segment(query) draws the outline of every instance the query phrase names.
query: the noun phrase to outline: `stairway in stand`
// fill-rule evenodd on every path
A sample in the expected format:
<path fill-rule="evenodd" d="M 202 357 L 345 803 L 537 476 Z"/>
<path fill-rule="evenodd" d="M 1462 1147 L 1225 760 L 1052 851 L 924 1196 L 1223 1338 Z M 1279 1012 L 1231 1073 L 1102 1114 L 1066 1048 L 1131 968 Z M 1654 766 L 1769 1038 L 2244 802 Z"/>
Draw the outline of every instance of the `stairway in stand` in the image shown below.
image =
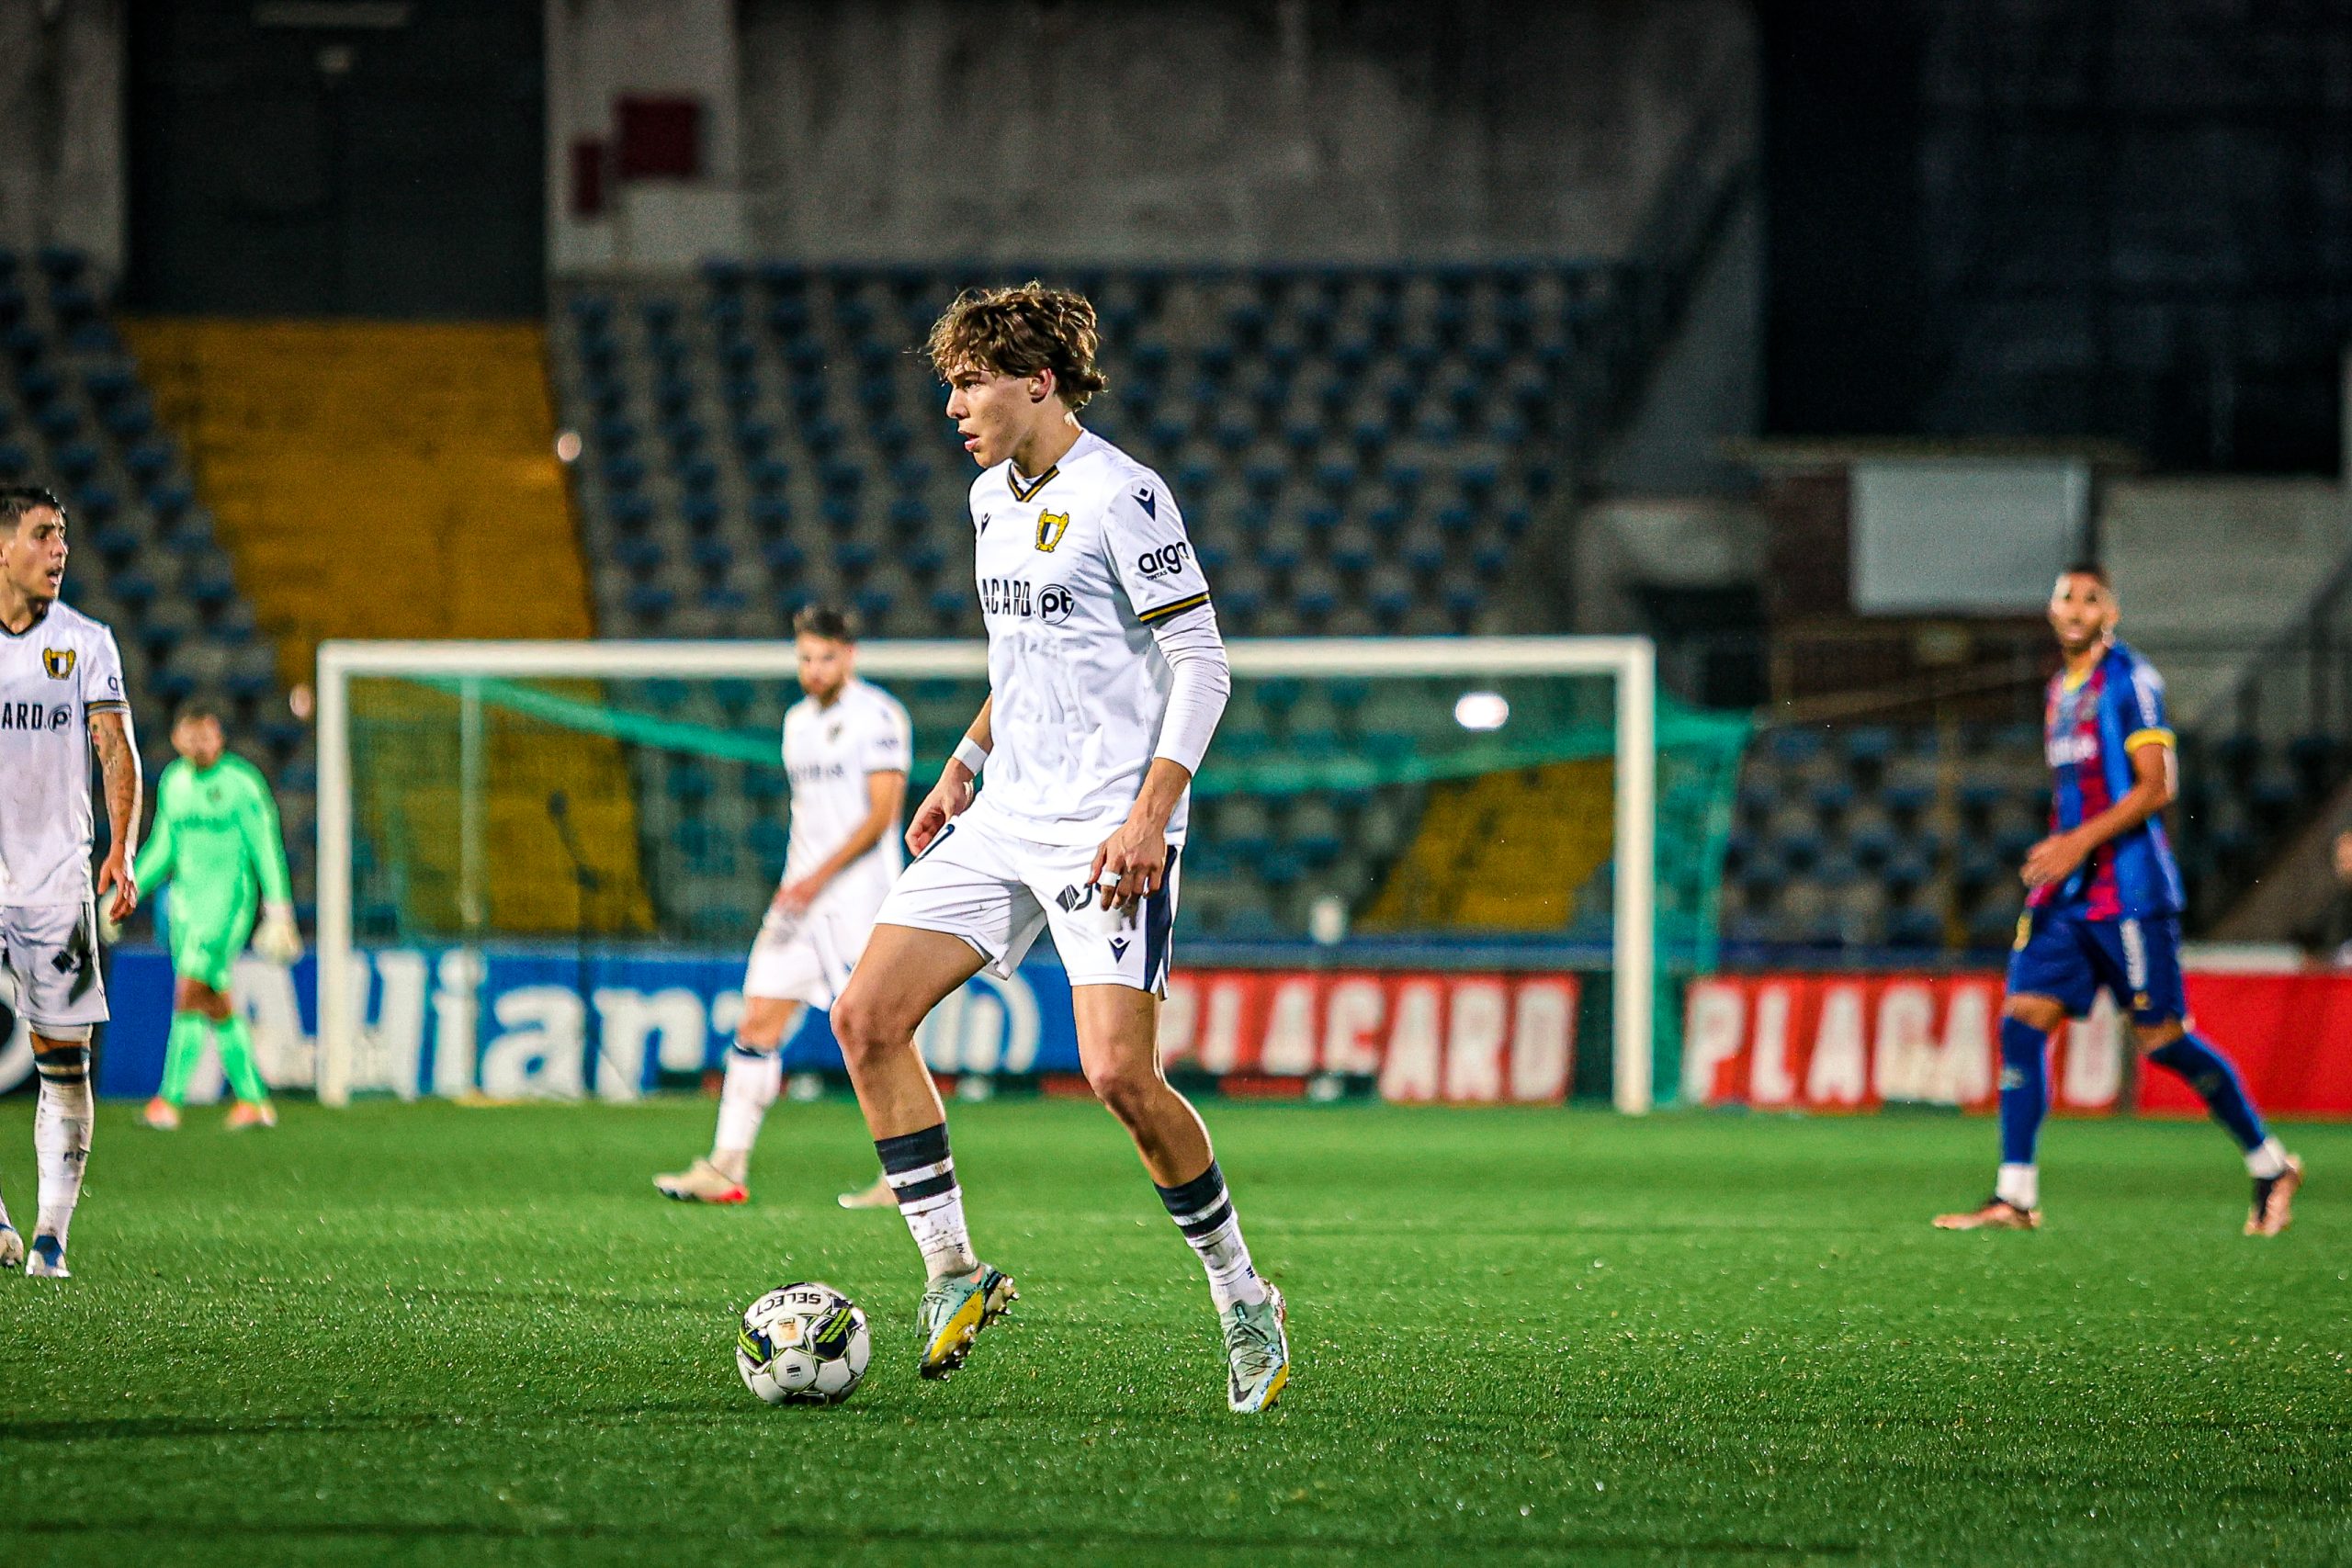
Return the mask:
<path fill-rule="evenodd" d="M 164 418 L 185 441 L 198 485 L 290 682 L 309 680 L 322 638 L 584 638 L 594 636 L 588 580 L 555 444 L 541 324 L 147 319 L 121 323 Z M 626 870 L 627 896 L 605 895 L 604 924 L 630 924 L 644 906 L 628 766 L 615 741 L 517 724 L 493 729 L 487 838 L 493 855 L 492 930 L 568 931 L 578 922 L 577 893 L 537 789 L 494 787 L 500 779 L 566 781 L 582 845 L 594 863 Z M 403 912 L 419 925 L 439 926 L 455 876 L 457 806 L 436 746 L 376 748 L 367 758 L 356 804 L 366 834 L 371 801 L 402 818 L 377 842 L 402 862 L 388 883 L 420 906 Z M 444 696 L 419 691 L 402 699 L 422 720 Z"/>

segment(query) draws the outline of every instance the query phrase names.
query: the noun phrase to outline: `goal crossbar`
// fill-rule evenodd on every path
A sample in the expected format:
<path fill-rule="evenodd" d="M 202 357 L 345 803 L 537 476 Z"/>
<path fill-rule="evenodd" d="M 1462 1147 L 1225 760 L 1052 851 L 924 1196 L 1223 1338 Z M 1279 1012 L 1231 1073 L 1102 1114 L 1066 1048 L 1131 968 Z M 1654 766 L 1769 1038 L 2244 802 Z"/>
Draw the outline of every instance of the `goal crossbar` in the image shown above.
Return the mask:
<path fill-rule="evenodd" d="M 1605 675 L 1613 679 L 1615 756 L 1612 941 L 1612 1100 L 1622 1112 L 1642 1113 L 1651 1109 L 1655 945 L 1656 704 L 1654 644 L 1640 637 L 1235 639 L 1227 645 L 1233 672 L 1249 677 Z M 578 641 L 324 641 L 319 646 L 317 674 L 318 762 L 317 855 L 320 1100 L 332 1105 L 348 1101 L 362 1004 L 356 984 L 353 908 L 353 773 L 349 683 L 360 678 L 463 677 L 655 679 L 690 677 L 786 680 L 797 676 L 797 656 L 792 641 L 582 640 Z M 986 677 L 986 648 L 977 641 L 875 641 L 860 645 L 860 672 L 881 678 Z"/>

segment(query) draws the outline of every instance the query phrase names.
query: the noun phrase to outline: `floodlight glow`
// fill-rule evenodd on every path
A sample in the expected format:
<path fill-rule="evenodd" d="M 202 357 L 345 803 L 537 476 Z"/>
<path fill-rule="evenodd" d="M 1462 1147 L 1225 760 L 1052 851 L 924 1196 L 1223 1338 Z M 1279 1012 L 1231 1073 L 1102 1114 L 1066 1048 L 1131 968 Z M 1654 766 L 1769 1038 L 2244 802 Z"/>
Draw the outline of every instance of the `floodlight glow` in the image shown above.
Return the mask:
<path fill-rule="evenodd" d="M 1453 711 L 1454 719 L 1464 728 L 1475 731 L 1490 731 L 1499 729 L 1508 722 L 1510 712 L 1508 701 L 1502 694 L 1489 691 L 1473 691 L 1464 694 L 1458 699 Z"/>
<path fill-rule="evenodd" d="M 582 445 L 581 437 L 576 432 L 566 430 L 558 435 L 555 445 L 555 452 L 559 461 L 567 464 L 576 461 L 581 455 Z"/>

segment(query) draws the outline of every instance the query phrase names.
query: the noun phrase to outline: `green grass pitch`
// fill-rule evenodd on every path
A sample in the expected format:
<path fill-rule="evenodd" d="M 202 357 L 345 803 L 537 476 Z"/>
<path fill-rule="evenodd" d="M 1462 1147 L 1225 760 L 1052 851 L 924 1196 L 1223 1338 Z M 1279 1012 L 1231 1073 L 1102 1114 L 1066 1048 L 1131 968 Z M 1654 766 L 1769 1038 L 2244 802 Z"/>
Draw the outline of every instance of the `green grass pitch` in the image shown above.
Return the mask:
<path fill-rule="evenodd" d="M 839 1212 L 831 1194 L 870 1177 L 870 1145 L 848 1104 L 780 1105 L 769 1120 L 749 1208 L 695 1210 L 660 1201 L 647 1179 L 705 1145 L 708 1101 L 619 1108 L 289 1107 L 277 1133 L 229 1136 L 208 1111 L 164 1136 L 105 1106 L 67 1283 L 0 1277 L 0 1474 L 8 1484 L 0 1562 L 796 1563 L 1894 1562 L 2254 1564 L 2352 1561 L 2352 1127 L 2288 1128 L 2315 1175 L 2294 1231 L 2270 1244 L 2240 1237 L 2246 1185 L 2222 1136 L 2206 1124 L 2059 1122 L 2045 1138 L 2046 1229 L 2037 1235 L 1934 1234 L 1928 1215 L 1982 1197 L 1995 1151 L 1989 1123 L 1922 1116 L 1813 1120 L 1248 1104 L 1208 1108 L 1255 1254 L 1291 1299 L 1295 1374 L 1283 1409 L 1263 1420 L 1228 1416 L 1205 1287 L 1112 1122 L 1086 1104 L 1006 1100 L 956 1108 L 952 1127 L 977 1238 L 1025 1298 L 950 1383 L 922 1384 L 910 1368 L 918 1262 L 895 1215 Z M 842 1408 L 767 1409 L 741 1388 L 729 1357 L 736 1313 L 763 1289 L 814 1276 L 852 1292 L 875 1318 L 876 1366 Z M 31 1211 L 30 1106 L 0 1106 L 0 1172 L 20 1224 Z"/>

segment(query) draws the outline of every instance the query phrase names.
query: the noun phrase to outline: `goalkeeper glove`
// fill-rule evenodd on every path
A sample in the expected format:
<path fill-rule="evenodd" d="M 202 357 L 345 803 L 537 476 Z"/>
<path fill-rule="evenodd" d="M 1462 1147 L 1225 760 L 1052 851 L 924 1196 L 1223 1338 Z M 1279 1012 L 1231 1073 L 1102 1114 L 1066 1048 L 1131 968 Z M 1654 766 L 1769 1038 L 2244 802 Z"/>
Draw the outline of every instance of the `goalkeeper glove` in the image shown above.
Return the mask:
<path fill-rule="evenodd" d="M 280 966 L 289 966 L 301 957 L 303 944 L 290 903 L 274 902 L 266 907 L 264 918 L 252 941 L 253 951 L 267 961 Z"/>

